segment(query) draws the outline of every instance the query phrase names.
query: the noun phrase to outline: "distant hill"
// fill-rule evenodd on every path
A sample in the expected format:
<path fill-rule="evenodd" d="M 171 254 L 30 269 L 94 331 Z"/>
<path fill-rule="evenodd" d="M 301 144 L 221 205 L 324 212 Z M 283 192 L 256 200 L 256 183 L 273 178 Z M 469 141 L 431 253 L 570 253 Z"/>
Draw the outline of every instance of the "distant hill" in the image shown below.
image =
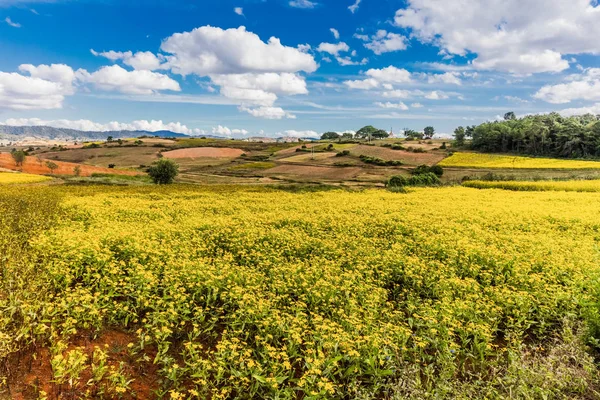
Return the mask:
<path fill-rule="evenodd" d="M 157 132 L 144 131 L 85 131 L 63 128 L 57 128 L 45 126 L 16 126 L 0 125 L 0 139 L 7 141 L 17 141 L 30 137 L 41 139 L 69 141 L 104 140 L 111 135 L 114 139 L 125 138 L 129 138 L 143 136 L 157 136 L 167 138 L 179 138 L 192 137 L 187 135 L 170 131 L 155 131 Z M 217 138 L 217 136 L 209 135 L 202 135 L 206 137 Z"/>

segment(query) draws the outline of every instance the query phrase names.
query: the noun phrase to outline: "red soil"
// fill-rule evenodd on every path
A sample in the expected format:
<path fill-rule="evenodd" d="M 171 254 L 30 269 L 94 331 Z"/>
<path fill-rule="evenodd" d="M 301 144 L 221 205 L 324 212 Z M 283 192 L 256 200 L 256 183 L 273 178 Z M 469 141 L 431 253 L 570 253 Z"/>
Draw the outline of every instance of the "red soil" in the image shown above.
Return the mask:
<path fill-rule="evenodd" d="M 94 173 L 102 173 L 134 176 L 139 174 L 138 172 L 92 166 L 74 163 L 42 159 L 39 160 L 35 157 L 27 156 L 22 166 L 16 166 L 11 154 L 7 153 L 0 153 L 0 168 L 3 168 L 26 173 L 44 175 L 50 174 L 57 175 L 75 175 L 74 168 L 79 167 L 81 176 L 90 176 Z M 52 172 L 46 165 L 46 161 L 51 161 L 59 167 Z"/>
<path fill-rule="evenodd" d="M 233 148 L 222 148 L 202 147 L 197 148 L 191 148 L 175 150 L 161 153 L 165 157 L 174 159 L 185 158 L 236 158 L 245 153 L 242 150 Z"/>
<path fill-rule="evenodd" d="M 85 390 L 90 390 L 91 396 L 98 387 L 85 385 L 91 376 L 89 364 L 82 373 L 79 380 L 71 385 L 66 384 L 58 385 L 54 381 L 51 363 L 52 356 L 47 348 L 38 348 L 16 354 L 7 361 L 6 366 L 9 373 L 8 381 L 9 397 L 15 400 L 38 399 L 40 390 L 46 392 L 48 400 L 77 398 Z M 133 380 L 129 386 L 130 390 L 122 395 L 121 399 L 147 399 L 156 398 L 155 392 L 159 387 L 158 367 L 151 362 L 156 355 L 156 349 L 146 349 L 145 353 L 148 357 L 148 361 L 141 362 L 136 360 L 140 355 L 133 357 L 129 352 L 127 345 L 136 341 L 136 335 L 118 331 L 107 331 L 94 340 L 89 333 L 77 336 L 66 351 L 78 348 L 88 356 L 88 364 L 91 360 L 96 346 L 108 352 L 107 365 L 117 368 L 122 364 L 124 373 Z"/>

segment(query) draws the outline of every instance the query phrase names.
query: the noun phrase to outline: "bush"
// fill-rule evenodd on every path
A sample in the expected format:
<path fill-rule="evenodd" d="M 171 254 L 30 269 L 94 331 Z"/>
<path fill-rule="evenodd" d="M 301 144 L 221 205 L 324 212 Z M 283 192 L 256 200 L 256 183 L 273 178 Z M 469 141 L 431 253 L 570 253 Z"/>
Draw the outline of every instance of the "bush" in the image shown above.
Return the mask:
<path fill-rule="evenodd" d="M 444 171 L 442 167 L 438 165 L 433 166 L 421 165 L 411 171 L 412 176 L 413 175 L 419 175 L 421 174 L 432 173 L 439 177 L 443 176 Z"/>
<path fill-rule="evenodd" d="M 110 169 L 114 169 L 116 166 L 116 165 L 112 163 L 108 165 L 109 170 Z"/>
<path fill-rule="evenodd" d="M 441 184 L 439 177 L 433 173 L 429 172 L 430 173 L 425 173 L 417 175 L 412 176 L 408 181 L 410 186 L 430 186 L 437 185 Z"/>
<path fill-rule="evenodd" d="M 375 157 L 365 155 L 361 155 L 360 158 L 364 163 L 376 165 L 381 166 L 399 166 L 404 164 L 401 161 L 397 160 L 385 160 Z"/>
<path fill-rule="evenodd" d="M 350 155 L 350 151 L 346 150 L 344 150 L 342 151 L 337 153 L 336 156 L 337 157 L 349 156 Z"/>
<path fill-rule="evenodd" d="M 178 164 L 171 160 L 163 158 L 155 162 L 148 170 L 149 175 L 152 179 L 155 184 L 171 184 L 174 180 L 178 173 L 179 168 Z"/>
<path fill-rule="evenodd" d="M 402 176 L 392 176 L 386 183 L 387 188 L 388 187 L 402 187 L 408 185 L 408 180 L 406 177 Z"/>

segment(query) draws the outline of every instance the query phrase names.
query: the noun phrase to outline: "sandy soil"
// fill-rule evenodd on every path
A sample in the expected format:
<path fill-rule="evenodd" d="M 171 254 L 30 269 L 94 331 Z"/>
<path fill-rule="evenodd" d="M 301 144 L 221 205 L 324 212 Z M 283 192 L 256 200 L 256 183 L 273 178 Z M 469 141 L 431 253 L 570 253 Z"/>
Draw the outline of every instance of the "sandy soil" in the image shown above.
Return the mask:
<path fill-rule="evenodd" d="M 266 174 L 271 175 L 292 175 L 304 178 L 316 179 L 335 180 L 340 180 L 351 179 L 357 176 L 362 172 L 362 168 L 350 167 L 341 168 L 337 167 L 324 167 L 296 165 L 280 165 L 266 171 Z"/>
<path fill-rule="evenodd" d="M 243 150 L 231 148 L 224 148 L 201 147 L 197 148 L 191 148 L 175 150 L 162 153 L 164 157 L 173 159 L 186 158 L 236 158 L 244 154 Z"/>
<path fill-rule="evenodd" d="M 39 160 L 35 157 L 26 157 L 26 159 L 22 166 L 16 166 L 14 161 L 10 153 L 0 153 L 0 168 L 4 168 L 16 171 L 26 172 L 24 173 L 47 175 L 47 174 L 62 175 L 75 175 L 74 168 L 79 166 L 81 171 L 80 176 L 89 176 L 95 173 L 103 173 L 123 175 L 137 175 L 140 173 L 133 171 L 128 171 L 116 169 L 112 169 L 59 161 L 42 159 Z M 52 171 L 46 166 L 46 161 L 50 161 L 58 165 L 58 168 Z"/>

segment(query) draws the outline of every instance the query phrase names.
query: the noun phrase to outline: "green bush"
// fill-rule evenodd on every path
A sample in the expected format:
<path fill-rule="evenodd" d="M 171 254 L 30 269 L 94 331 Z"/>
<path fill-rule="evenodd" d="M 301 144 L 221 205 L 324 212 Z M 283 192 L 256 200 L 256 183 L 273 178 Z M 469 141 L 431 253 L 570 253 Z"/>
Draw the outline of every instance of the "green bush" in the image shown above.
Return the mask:
<path fill-rule="evenodd" d="M 421 174 L 412 176 L 409 180 L 409 186 L 430 186 L 437 185 L 441 184 L 439 177 L 433 173 L 429 172 Z"/>
<path fill-rule="evenodd" d="M 350 151 L 346 150 L 344 150 L 342 151 L 337 153 L 336 156 L 337 157 L 349 156 L 350 155 Z"/>
<path fill-rule="evenodd" d="M 397 160 L 385 160 L 375 157 L 364 155 L 360 155 L 360 159 L 365 163 L 370 164 L 381 166 L 399 166 L 404 164 L 401 161 Z"/>
<path fill-rule="evenodd" d="M 171 184 L 174 180 L 178 173 L 179 168 L 178 164 L 171 160 L 163 158 L 153 164 L 148 170 L 148 174 L 152 179 L 154 183 L 159 184 Z"/>
<path fill-rule="evenodd" d="M 411 171 L 412 176 L 413 175 L 417 175 L 429 173 L 432 173 L 439 177 L 443 176 L 444 172 L 442 167 L 438 165 L 432 166 L 424 165 L 420 165 Z"/>

